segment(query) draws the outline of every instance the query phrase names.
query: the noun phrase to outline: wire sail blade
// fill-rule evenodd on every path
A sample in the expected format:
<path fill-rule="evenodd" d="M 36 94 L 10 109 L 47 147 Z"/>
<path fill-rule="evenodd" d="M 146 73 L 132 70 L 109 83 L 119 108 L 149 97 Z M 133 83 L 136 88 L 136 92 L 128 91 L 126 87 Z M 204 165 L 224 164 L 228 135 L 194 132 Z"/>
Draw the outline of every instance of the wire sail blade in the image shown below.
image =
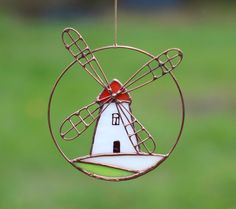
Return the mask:
<path fill-rule="evenodd" d="M 97 59 L 94 55 L 89 47 L 79 32 L 72 28 L 67 28 L 63 31 L 62 36 L 63 42 L 65 47 L 79 64 L 84 68 L 86 72 L 104 88 L 107 88 L 108 84 L 108 80 L 104 72 Z"/>
<path fill-rule="evenodd" d="M 108 105 L 106 108 L 101 111 L 101 107 L 96 101 L 91 104 L 82 108 L 71 115 L 67 118 L 65 120 L 62 124 L 60 128 L 60 134 L 63 140 L 69 141 L 73 140 L 77 138 L 82 134 L 96 121 L 97 121 L 104 110 L 109 106 L 111 102 L 109 101 Z"/>
<path fill-rule="evenodd" d="M 136 73 L 131 76 L 129 80 L 124 84 L 124 88 L 128 88 L 130 89 L 126 91 L 129 92 L 136 90 L 149 84 L 171 72 L 180 64 L 183 58 L 183 54 L 181 50 L 179 49 L 169 49 L 158 56 L 154 58 L 141 67 Z"/>
<path fill-rule="evenodd" d="M 147 153 L 152 154 L 155 152 L 156 148 L 156 144 L 152 136 L 145 128 L 134 116 L 122 103 L 118 103 L 117 106 L 120 113 L 120 114 L 125 116 L 125 120 L 122 121 L 124 125 L 126 132 L 127 133 L 129 138 L 132 143 L 132 144 L 137 152 L 140 152 L 140 149 L 144 149 Z M 137 142 L 135 144 L 135 140 L 136 138 Z M 128 115 L 130 116 L 132 117 L 128 117 Z"/>

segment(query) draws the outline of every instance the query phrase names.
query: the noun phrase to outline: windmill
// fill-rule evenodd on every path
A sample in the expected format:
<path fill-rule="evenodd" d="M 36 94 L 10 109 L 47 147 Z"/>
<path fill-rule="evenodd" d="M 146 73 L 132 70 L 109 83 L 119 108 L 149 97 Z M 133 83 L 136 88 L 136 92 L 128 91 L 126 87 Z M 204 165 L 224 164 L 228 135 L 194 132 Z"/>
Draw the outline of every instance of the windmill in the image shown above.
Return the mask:
<path fill-rule="evenodd" d="M 183 54 L 181 50 L 176 48 L 170 49 L 165 51 L 159 55 L 152 58 L 140 68 L 123 84 L 118 80 L 109 81 L 93 52 L 89 47 L 79 32 L 72 28 L 66 28 L 63 32 L 62 37 L 64 45 L 73 57 L 74 63 L 78 63 L 97 84 L 103 88 L 102 92 L 98 96 L 95 101 L 74 112 L 63 121 L 60 130 L 60 135 L 63 140 L 70 141 L 78 139 L 88 128 L 95 124 L 96 126 L 90 153 L 88 156 L 76 158 L 69 162 L 87 174 L 93 176 L 107 180 L 119 180 L 131 178 L 141 175 L 151 170 L 156 167 L 168 157 L 167 155 L 155 154 L 156 146 L 156 142 L 152 136 L 136 117 L 132 114 L 131 107 L 132 103 L 130 95 L 133 92 L 153 82 L 157 81 L 162 77 L 171 73 L 181 62 L 183 58 Z M 131 177 L 111 178 L 108 176 L 93 174 L 88 165 L 99 166 L 125 171 L 132 173 Z M 82 167 L 82 165 L 87 165 L 87 167 Z"/>

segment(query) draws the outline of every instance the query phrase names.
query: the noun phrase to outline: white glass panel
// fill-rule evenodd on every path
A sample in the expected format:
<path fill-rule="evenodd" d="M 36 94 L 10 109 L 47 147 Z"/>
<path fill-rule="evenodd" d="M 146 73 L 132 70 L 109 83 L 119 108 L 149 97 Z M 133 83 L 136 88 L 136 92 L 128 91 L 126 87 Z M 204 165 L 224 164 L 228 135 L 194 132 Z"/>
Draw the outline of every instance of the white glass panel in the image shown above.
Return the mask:
<path fill-rule="evenodd" d="M 158 163 L 164 159 L 164 156 L 159 156 L 139 155 L 129 155 L 121 156 L 117 155 L 119 156 L 109 156 L 93 157 L 82 160 L 81 161 L 81 162 L 96 163 L 105 165 L 110 166 L 112 166 L 123 169 L 137 171 L 144 171 L 156 166 Z"/>
<path fill-rule="evenodd" d="M 103 111 L 99 120 L 98 123 L 94 139 L 94 142 L 92 150 L 92 155 L 103 154 L 112 154 L 113 152 L 113 146 L 115 141 L 120 141 L 120 152 L 123 153 L 137 153 L 131 142 L 129 137 L 128 136 L 123 124 L 122 121 L 127 121 L 127 116 L 130 120 L 131 119 L 130 115 L 125 116 L 125 115 L 121 113 L 122 120 L 120 121 L 120 125 L 113 125 L 112 122 L 112 115 L 115 114 L 119 114 L 119 112 L 115 103 L 112 103 L 107 107 L 108 104 L 104 104 Z M 135 144 L 137 144 L 136 137 L 133 137 L 132 140 Z M 128 103 L 124 103 L 125 107 L 129 109 L 129 105 Z M 134 133 L 133 130 L 128 131 L 130 132 Z"/>

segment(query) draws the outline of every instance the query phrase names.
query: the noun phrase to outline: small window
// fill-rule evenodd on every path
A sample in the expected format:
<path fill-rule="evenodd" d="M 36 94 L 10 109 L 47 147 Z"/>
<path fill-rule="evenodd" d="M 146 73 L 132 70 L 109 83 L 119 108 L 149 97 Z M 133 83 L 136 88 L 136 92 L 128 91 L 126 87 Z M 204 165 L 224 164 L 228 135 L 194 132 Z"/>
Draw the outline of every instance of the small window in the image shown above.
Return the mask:
<path fill-rule="evenodd" d="M 120 153 L 120 141 L 114 141 L 113 146 L 113 153 Z"/>
<path fill-rule="evenodd" d="M 113 115 L 112 113 L 112 125 L 120 125 L 120 115 L 118 113 L 114 113 Z"/>

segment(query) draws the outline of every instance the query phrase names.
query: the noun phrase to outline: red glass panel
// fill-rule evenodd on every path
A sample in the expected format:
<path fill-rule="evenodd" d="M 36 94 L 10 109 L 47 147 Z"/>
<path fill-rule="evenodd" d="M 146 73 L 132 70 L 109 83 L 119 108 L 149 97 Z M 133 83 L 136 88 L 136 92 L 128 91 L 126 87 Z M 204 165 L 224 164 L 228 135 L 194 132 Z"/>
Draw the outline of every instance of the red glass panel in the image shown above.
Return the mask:
<path fill-rule="evenodd" d="M 118 80 L 114 80 L 110 85 L 112 91 L 111 93 L 106 89 L 105 88 L 101 94 L 100 94 L 98 98 L 98 102 L 106 103 L 111 97 L 112 94 L 115 94 L 121 90 L 123 86 L 122 85 Z M 124 94 L 119 94 L 115 99 L 121 102 L 129 102 L 131 101 L 130 97 L 128 93 L 122 93 Z"/>

